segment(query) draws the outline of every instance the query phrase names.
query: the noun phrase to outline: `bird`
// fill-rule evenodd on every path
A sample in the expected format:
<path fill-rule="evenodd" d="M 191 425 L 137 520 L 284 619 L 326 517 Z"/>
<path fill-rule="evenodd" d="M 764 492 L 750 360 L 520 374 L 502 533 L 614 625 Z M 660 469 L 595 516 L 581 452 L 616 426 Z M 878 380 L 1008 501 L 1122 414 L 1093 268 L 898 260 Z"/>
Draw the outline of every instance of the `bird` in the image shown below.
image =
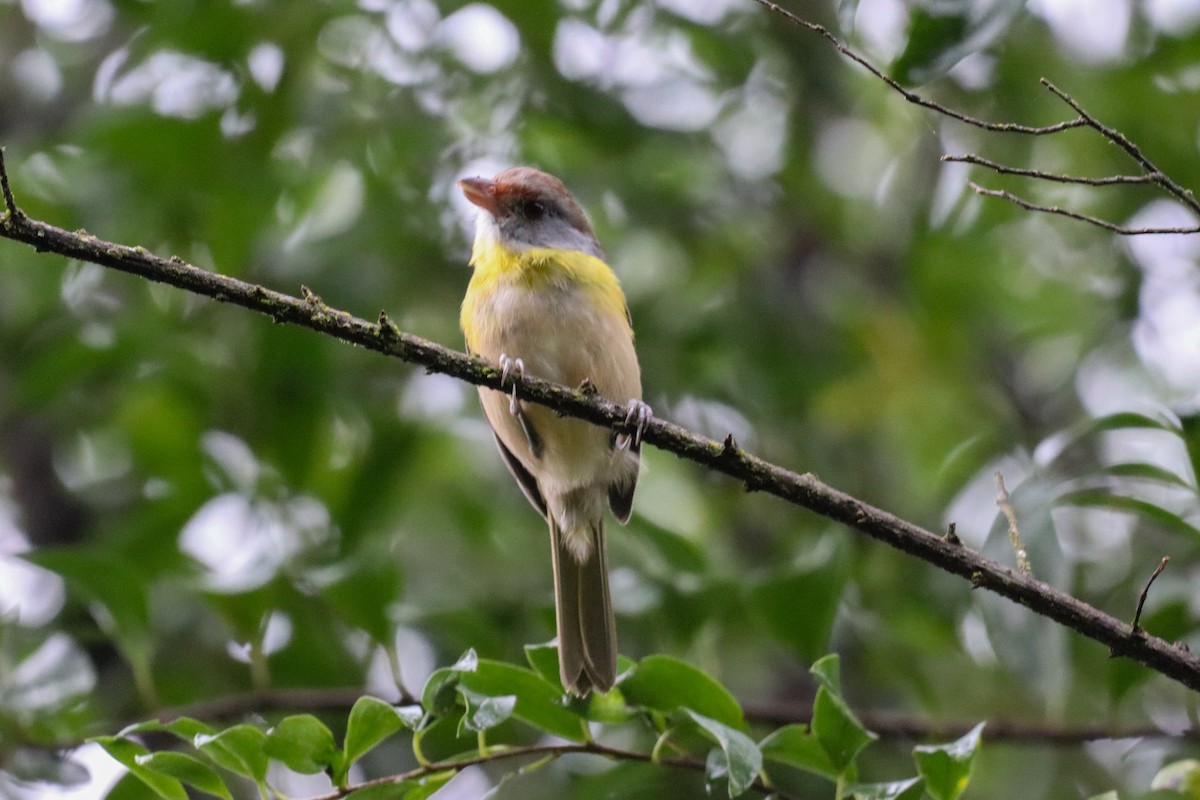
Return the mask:
<path fill-rule="evenodd" d="M 608 265 L 583 208 L 559 178 L 531 167 L 512 167 L 490 179 L 469 176 L 458 183 L 467 200 L 479 208 L 470 262 L 473 270 L 461 307 L 460 320 L 468 351 L 499 366 L 502 390 L 479 387 L 480 401 L 503 461 L 534 508 L 545 518 L 550 531 L 560 675 L 564 689 L 575 697 L 610 690 L 616 681 L 617 645 L 605 551 L 605 506 L 622 525 L 629 521 L 639 473 L 641 440 L 653 412 L 642 400 L 641 374 L 628 305 L 617 276 Z M 590 387 L 606 397 L 628 401 L 624 432 L 618 433 L 519 399 L 503 387 L 523 374 L 574 387 Z"/>

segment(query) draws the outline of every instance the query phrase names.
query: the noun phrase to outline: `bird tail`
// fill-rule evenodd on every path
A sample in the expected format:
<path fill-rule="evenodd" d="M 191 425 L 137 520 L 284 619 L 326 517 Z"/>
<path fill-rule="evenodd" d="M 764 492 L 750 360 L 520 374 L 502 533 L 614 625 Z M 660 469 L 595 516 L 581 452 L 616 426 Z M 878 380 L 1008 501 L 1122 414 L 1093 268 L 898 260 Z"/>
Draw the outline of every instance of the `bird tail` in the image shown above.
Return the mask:
<path fill-rule="evenodd" d="M 560 527 L 553 514 L 548 514 L 552 544 L 557 630 L 561 680 L 566 691 L 581 697 L 593 690 L 604 692 L 612 688 L 616 675 L 616 632 L 610 596 L 602 519 L 590 524 L 585 530 L 566 533 Z M 581 546 L 581 537 L 589 546 Z"/>

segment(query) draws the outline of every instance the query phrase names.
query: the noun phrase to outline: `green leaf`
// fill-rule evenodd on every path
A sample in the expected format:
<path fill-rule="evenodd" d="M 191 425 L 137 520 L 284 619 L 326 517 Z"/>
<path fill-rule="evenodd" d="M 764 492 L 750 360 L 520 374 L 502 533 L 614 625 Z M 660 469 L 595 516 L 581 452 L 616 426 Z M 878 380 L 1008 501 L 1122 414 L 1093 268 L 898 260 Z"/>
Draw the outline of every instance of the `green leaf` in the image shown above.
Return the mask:
<path fill-rule="evenodd" d="M 267 735 L 256 727 L 246 724 L 240 724 L 219 732 L 214 735 L 200 734 L 195 737 L 195 746 L 222 768 L 250 778 L 260 786 L 264 785 L 268 762 L 268 757 L 265 752 Z"/>
<path fill-rule="evenodd" d="M 582 705 L 586 705 L 586 716 L 588 720 L 609 724 L 619 724 L 633 717 L 637 713 L 626 705 L 620 688 L 606 693 L 592 693 Z M 542 644 L 525 646 L 526 659 L 534 671 L 561 694 L 565 694 L 559 674 L 558 648 L 556 643 L 550 642 Z M 623 655 L 618 655 L 617 675 L 621 676 L 635 667 L 635 663 Z M 572 702 L 565 704 L 573 709 L 579 708 L 581 703 Z"/>
<path fill-rule="evenodd" d="M 408 725 L 406 721 L 412 717 L 411 712 L 404 712 L 387 702 L 371 696 L 363 696 L 356 701 L 349 714 L 343 750 L 344 756 L 339 773 L 342 778 L 350 767 L 371 750 L 403 727 L 415 728 L 415 725 Z M 419 724 L 422 713 L 418 707 L 416 724 Z"/>
<path fill-rule="evenodd" d="M 641 716 L 641 711 L 627 704 L 624 696 L 619 687 L 605 693 L 593 693 L 583 700 L 572 698 L 566 699 L 565 706 L 571 710 L 579 713 L 589 721 L 609 725 L 619 725 Z M 635 663 L 619 655 L 618 662 L 618 676 L 633 668 Z"/>
<path fill-rule="evenodd" d="M 464 730 L 475 732 L 483 731 L 496 727 L 512 717 L 517 701 L 516 695 L 489 696 L 472 690 L 461 684 L 458 689 L 466 704 L 466 712 L 461 721 L 461 725 Z"/>
<path fill-rule="evenodd" d="M 1200 530 L 1179 516 L 1153 503 L 1134 497 L 1114 494 L 1104 488 L 1088 488 L 1065 493 L 1054 500 L 1057 505 L 1073 505 L 1089 507 L 1098 507 L 1135 513 L 1163 527 L 1186 535 L 1200 542 Z"/>
<path fill-rule="evenodd" d="M 54 784 L 60 787 L 80 787 L 90 782 L 91 776 L 87 768 L 81 764 L 71 760 L 62 753 L 30 747 L 18 747 L 5 753 L 2 770 L 9 778 L 28 783 L 37 782 Z"/>
<path fill-rule="evenodd" d="M 411 792 L 416 788 L 415 782 L 406 780 L 376 785 L 353 791 L 347 797 L 356 800 L 406 800 Z"/>
<path fill-rule="evenodd" d="M 845 37 L 851 37 L 855 28 L 855 20 L 859 4 L 859 0 L 838 0 L 837 7 L 837 17 L 840 29 Z"/>
<path fill-rule="evenodd" d="M 414 785 L 406 796 L 404 800 L 426 800 L 436 794 L 446 783 L 458 773 L 448 770 L 443 772 L 428 775 L 416 781 L 413 781 Z"/>
<path fill-rule="evenodd" d="M 935 746 L 922 745 L 914 748 L 914 755 L 920 775 L 925 779 L 927 792 L 936 800 L 956 800 L 968 785 L 971 773 L 979 748 L 984 723 L 980 723 L 958 740 L 947 745 Z"/>
<path fill-rule="evenodd" d="M 427 680 L 422 692 L 422 706 L 436 717 L 444 716 L 450 713 L 457 707 L 460 697 L 457 692 L 457 687 L 462 675 L 453 667 L 436 669 Z"/>
<path fill-rule="evenodd" d="M 1195 487 L 1190 484 L 1177 474 L 1167 469 L 1152 464 L 1139 462 L 1129 462 L 1111 465 L 1100 471 L 1104 474 L 1119 477 L 1125 477 L 1151 481 L 1195 491 Z"/>
<path fill-rule="evenodd" d="M 186 791 L 178 778 L 145 768 L 139 763 L 139 759 L 150 755 L 150 751 L 138 743 L 120 737 L 102 736 L 89 740 L 98 744 L 112 757 L 124 766 L 159 797 L 165 800 L 188 800 Z"/>
<path fill-rule="evenodd" d="M 126 560 L 109 553 L 96 553 L 76 549 L 58 548 L 41 550 L 21 556 L 26 560 L 61 575 L 68 586 L 87 601 L 103 608 L 106 613 L 96 616 L 98 624 L 112 636 L 133 670 L 144 700 L 150 702 L 155 700 L 150 668 L 153 643 L 149 618 L 149 603 L 147 597 L 147 580 Z"/>
<path fill-rule="evenodd" d="M 539 729 L 573 741 L 583 741 L 588 736 L 582 715 L 562 705 L 562 688 L 550 683 L 536 672 L 500 662 L 478 659 L 471 650 L 455 666 L 435 671 L 424 687 L 423 700 L 426 708 L 434 709 L 436 715 L 444 716 L 460 705 L 466 704 L 468 711 L 461 722 L 465 730 L 479 730 L 498 724 L 510 715 Z"/>
<path fill-rule="evenodd" d="M 282 604 L 281 588 L 277 582 L 271 582 L 253 590 L 231 593 L 216 591 L 207 591 L 202 594 L 206 603 L 217 611 L 231 630 L 234 639 L 243 642 L 253 641 L 260 636 L 264 622 Z"/>
<path fill-rule="evenodd" d="M 9 725 L 21 726 L 35 720 L 45 721 L 84 707 L 93 695 L 99 682 L 92 659 L 77 640 L 63 631 L 14 632 L 12 624 L 19 615 L 19 606 L 4 607 L 0 601 L 0 721 L 0 731 L 10 731 Z M 0 732 L 0 750 L 7 755 L 9 748 L 6 733 Z M 28 741 L 35 741 L 39 738 L 33 735 Z M 0 755 L 0 763 L 7 759 Z"/>
<path fill-rule="evenodd" d="M 922 780 L 919 776 L 907 780 L 882 783 L 862 784 L 854 784 L 846 787 L 845 792 L 857 800 L 920 800 L 924 793 Z"/>
<path fill-rule="evenodd" d="M 147 732 L 168 732 L 189 743 L 193 744 L 197 735 L 214 736 L 218 731 L 207 724 L 188 717 L 180 717 L 166 724 L 155 720 L 132 724 L 121 730 L 118 735 L 125 736 Z"/>
<path fill-rule="evenodd" d="M 446 771 L 425 776 L 416 780 L 407 780 L 366 787 L 352 792 L 348 797 L 354 800 L 424 800 L 431 796 L 446 784 L 458 772 Z"/>
<path fill-rule="evenodd" d="M 22 558 L 61 575 L 68 585 L 82 594 L 86 600 L 98 603 L 106 609 L 117 634 L 143 639 L 150 635 L 149 607 L 145 591 L 146 581 L 128 562 L 109 553 L 96 553 L 78 549 L 56 548 L 25 554 Z"/>
<path fill-rule="evenodd" d="M 836 781 L 840 775 L 840 771 L 832 762 L 828 754 L 815 735 L 811 733 L 806 725 L 792 724 L 778 729 L 767 736 L 758 744 L 765 760 L 783 764 L 804 770 Z"/>
<path fill-rule="evenodd" d="M 1154 777 L 1151 783 L 1151 788 L 1157 790 L 1171 790 L 1179 793 L 1190 800 L 1200 800 L 1200 761 L 1193 759 L 1184 759 L 1164 766 Z"/>
<path fill-rule="evenodd" d="M 207 764 L 192 756 L 183 753 L 168 751 L 150 753 L 137 759 L 139 765 L 146 769 L 174 778 L 199 790 L 226 800 L 232 800 L 231 792 L 216 771 Z"/>
<path fill-rule="evenodd" d="M 1182 432 L 1180 426 L 1171 420 L 1157 418 L 1135 412 L 1119 412 L 1114 414 L 1103 416 L 1090 421 L 1085 427 L 1084 435 L 1097 432 L 1133 428 L 1145 428 L 1163 430 L 1178 434 Z"/>
<path fill-rule="evenodd" d="M 1071 438 L 1068 444 L 1060 449 L 1056 455 L 1047 466 L 1062 465 L 1064 469 L 1071 470 L 1066 464 L 1076 451 L 1075 446 L 1089 438 L 1109 431 L 1131 429 L 1143 429 L 1163 431 L 1183 438 L 1186 444 L 1187 438 L 1185 434 L 1186 418 L 1183 427 L 1172 418 L 1160 418 L 1134 412 L 1122 412 L 1089 420 L 1071 430 Z"/>
<path fill-rule="evenodd" d="M 673 531 L 661 527 L 643 519 L 639 531 L 644 543 L 654 548 L 666 563 L 672 573 L 677 575 L 682 573 L 701 574 L 707 570 L 708 566 L 704 551 L 693 542 Z"/>
<path fill-rule="evenodd" d="M 463 732 L 461 723 L 462 710 L 454 714 L 430 720 L 413 736 L 413 749 L 424 761 L 433 762 L 447 760 L 465 755 L 478 755 L 478 735 Z"/>
<path fill-rule="evenodd" d="M 294 771 L 304 774 L 316 774 L 335 764 L 340 755 L 332 733 L 321 721 L 311 714 L 287 716 L 268 732 L 262 749 L 267 756 L 281 762 Z"/>
<path fill-rule="evenodd" d="M 511 696 L 516 698 L 511 714 L 518 719 L 541 730 L 572 741 L 584 741 L 587 736 L 586 727 L 581 714 L 563 704 L 563 693 L 559 686 L 552 684 L 533 671 L 502 662 L 487 660 L 478 660 L 475 671 L 461 674 L 461 684 L 474 692 L 494 698 Z"/>
<path fill-rule="evenodd" d="M 829 654 L 813 663 L 809 672 L 814 675 L 821 684 L 840 697 L 841 693 L 840 676 L 840 657 L 836 654 Z"/>
<path fill-rule="evenodd" d="M 100 736 L 91 738 L 89 742 L 96 743 L 118 762 L 127 767 L 137 767 L 137 757 L 147 755 L 150 751 L 139 743 L 119 736 Z"/>
<path fill-rule="evenodd" d="M 1200 476 L 1200 414 L 1193 413 L 1181 416 L 1180 421 L 1180 435 L 1187 451 L 1193 476 Z"/>
<path fill-rule="evenodd" d="M 845 567 L 844 548 L 834 545 L 823 548 L 827 552 L 820 558 L 812 559 L 760 582 L 751 589 L 750 596 L 753 606 L 774 636 L 789 647 L 803 661 L 812 662 L 828 650 L 829 637 L 845 583 Z"/>
<path fill-rule="evenodd" d="M 402 587 L 400 566 L 385 549 L 382 552 L 365 554 L 336 567 L 337 575 L 322 586 L 321 593 L 340 615 L 352 625 L 366 631 L 376 642 L 391 647 L 395 627 L 390 615 L 390 610 L 400 596 Z"/>
<path fill-rule="evenodd" d="M 682 708 L 696 712 L 730 727 L 745 731 L 746 725 L 741 707 L 731 693 L 715 680 L 700 670 L 678 659 L 663 655 L 651 655 L 641 660 L 632 671 L 620 682 L 619 686 L 628 704 L 664 713 L 670 713 Z"/>
<path fill-rule="evenodd" d="M 436 716 L 443 716 L 451 712 L 458 704 L 459 697 L 456 688 L 462 674 L 473 672 L 478 668 L 478 657 L 473 649 L 468 649 L 453 666 L 435 670 L 427 680 L 422 692 L 422 706 Z"/>
<path fill-rule="evenodd" d="M 904 83 L 926 83 L 943 75 L 964 58 L 985 48 L 1008 30 L 1023 8 L 1023 0 L 991 0 L 969 3 L 946 3 L 939 0 L 919 0 L 911 6 L 907 46 L 893 66 L 894 77 Z"/>
<path fill-rule="evenodd" d="M 477 655 L 473 648 L 466 651 L 456 662 L 451 669 L 461 672 L 473 672 L 477 667 L 479 660 Z"/>
<path fill-rule="evenodd" d="M 104 796 L 104 800 L 145 800 L 148 796 L 146 790 L 146 784 L 132 772 L 128 772 L 125 776 L 118 780 Z"/>
<path fill-rule="evenodd" d="M 746 791 L 753 783 L 762 767 L 763 755 L 756 744 L 742 732 L 722 723 L 689 710 L 687 715 L 700 726 L 719 747 L 723 757 L 714 762 L 710 757 L 708 770 L 710 782 L 715 779 L 727 779 L 729 797 L 736 797 Z"/>
<path fill-rule="evenodd" d="M 850 770 L 858 753 L 871 741 L 878 737 L 865 729 L 839 695 L 835 694 L 826 684 L 818 688 L 814 702 L 811 728 L 839 775 L 850 774 Z"/>
<path fill-rule="evenodd" d="M 893 65 L 891 70 L 896 80 L 904 84 L 923 83 L 936 75 L 946 53 L 954 51 L 968 35 L 968 20 L 965 13 L 933 13 L 918 7 L 911 9 L 906 47 Z"/>
<path fill-rule="evenodd" d="M 424 709 L 419 705 L 407 705 L 405 706 L 393 707 L 396 713 L 403 726 L 408 729 L 414 731 L 419 730 L 423 723 L 426 715 Z"/>
<path fill-rule="evenodd" d="M 544 679 L 561 690 L 562 688 L 559 670 L 558 648 L 555 641 L 532 645 L 525 645 L 524 650 L 526 659 L 530 666 Z"/>

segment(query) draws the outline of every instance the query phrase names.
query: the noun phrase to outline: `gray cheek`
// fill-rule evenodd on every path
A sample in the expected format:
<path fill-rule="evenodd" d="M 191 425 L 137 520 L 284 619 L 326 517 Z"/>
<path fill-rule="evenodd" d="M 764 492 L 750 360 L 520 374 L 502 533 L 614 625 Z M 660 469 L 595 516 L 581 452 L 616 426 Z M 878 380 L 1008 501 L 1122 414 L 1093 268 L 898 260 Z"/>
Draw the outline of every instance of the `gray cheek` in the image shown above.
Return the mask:
<path fill-rule="evenodd" d="M 583 252 L 602 259 L 602 252 L 592 237 L 571 226 L 567 221 L 556 217 L 545 218 L 537 224 L 532 224 L 526 220 L 514 217 L 504 220 L 499 226 L 505 240 L 513 244 L 530 248 L 551 248 Z"/>
<path fill-rule="evenodd" d="M 602 254 L 594 238 L 571 226 L 565 220 L 555 219 L 553 225 L 547 227 L 544 231 L 547 241 L 543 246 L 552 247 L 583 252 L 602 259 Z"/>

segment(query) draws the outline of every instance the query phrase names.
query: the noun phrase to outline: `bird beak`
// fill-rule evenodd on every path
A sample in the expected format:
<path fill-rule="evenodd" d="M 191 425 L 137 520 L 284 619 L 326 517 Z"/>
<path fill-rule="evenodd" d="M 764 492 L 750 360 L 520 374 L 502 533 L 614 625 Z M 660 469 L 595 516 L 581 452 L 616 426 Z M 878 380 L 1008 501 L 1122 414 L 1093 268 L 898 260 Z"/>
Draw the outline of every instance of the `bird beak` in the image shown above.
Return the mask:
<path fill-rule="evenodd" d="M 497 214 L 499 210 L 499 201 L 497 195 L 497 185 L 494 181 L 477 177 L 461 179 L 458 184 L 468 200 L 473 204 L 493 215 Z"/>

